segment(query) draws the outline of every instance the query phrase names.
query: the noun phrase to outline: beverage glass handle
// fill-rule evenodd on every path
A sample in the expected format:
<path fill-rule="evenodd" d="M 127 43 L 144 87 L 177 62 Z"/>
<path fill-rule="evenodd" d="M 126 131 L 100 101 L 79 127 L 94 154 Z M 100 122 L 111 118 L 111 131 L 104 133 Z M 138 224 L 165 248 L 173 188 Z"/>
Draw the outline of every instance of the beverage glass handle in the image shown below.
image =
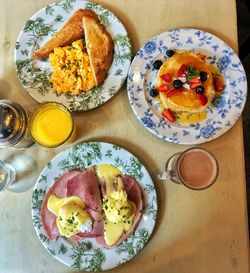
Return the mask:
<path fill-rule="evenodd" d="M 158 174 L 157 177 L 160 180 L 164 180 L 169 179 L 174 182 L 178 184 L 182 184 L 177 177 L 176 172 L 173 170 L 166 170 L 163 172 Z"/>

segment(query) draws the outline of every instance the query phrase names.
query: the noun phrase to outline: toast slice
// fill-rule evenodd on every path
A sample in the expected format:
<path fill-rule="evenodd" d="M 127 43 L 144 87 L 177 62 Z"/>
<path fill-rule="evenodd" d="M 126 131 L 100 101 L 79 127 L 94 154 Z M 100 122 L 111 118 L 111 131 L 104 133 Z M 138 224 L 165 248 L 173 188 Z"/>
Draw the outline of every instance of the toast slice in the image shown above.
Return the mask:
<path fill-rule="evenodd" d="M 43 59 L 48 57 L 51 52 L 53 52 L 54 48 L 57 47 L 62 47 L 68 45 L 84 36 L 84 31 L 82 27 L 82 18 L 85 16 L 92 17 L 96 19 L 97 21 L 97 15 L 93 12 L 89 10 L 85 9 L 78 9 L 60 30 L 44 45 L 38 50 L 33 53 L 33 57 L 37 59 Z"/>
<path fill-rule="evenodd" d="M 97 17 L 93 16 L 86 15 L 82 17 L 82 21 L 84 32 L 87 51 L 90 59 L 90 63 L 92 70 L 94 74 L 95 80 L 97 86 L 102 84 L 111 65 L 113 57 L 113 44 L 111 36 L 108 32 L 102 25 L 99 21 Z"/>

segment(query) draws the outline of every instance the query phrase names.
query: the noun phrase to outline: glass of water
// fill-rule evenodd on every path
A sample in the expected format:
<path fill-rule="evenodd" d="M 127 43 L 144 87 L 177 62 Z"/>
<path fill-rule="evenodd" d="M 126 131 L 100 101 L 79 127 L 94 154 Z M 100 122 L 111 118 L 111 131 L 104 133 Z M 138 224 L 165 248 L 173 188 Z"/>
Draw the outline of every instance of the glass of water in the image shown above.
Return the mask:
<path fill-rule="evenodd" d="M 15 181 L 16 175 L 15 169 L 9 164 L 1 160 L 0 161 L 0 191 L 3 191 L 5 189 Z"/>

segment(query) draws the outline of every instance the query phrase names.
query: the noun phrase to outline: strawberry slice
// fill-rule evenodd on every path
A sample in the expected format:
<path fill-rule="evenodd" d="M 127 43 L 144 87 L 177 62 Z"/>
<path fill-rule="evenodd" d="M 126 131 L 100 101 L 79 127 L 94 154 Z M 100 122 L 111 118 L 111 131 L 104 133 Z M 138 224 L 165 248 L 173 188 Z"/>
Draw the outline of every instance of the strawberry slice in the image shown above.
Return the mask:
<path fill-rule="evenodd" d="M 162 116 L 166 118 L 170 123 L 171 121 L 171 123 L 175 121 L 176 119 L 171 110 L 169 109 L 167 109 L 162 112 Z"/>
<path fill-rule="evenodd" d="M 157 90 L 160 92 L 167 92 L 168 88 L 168 85 L 164 83 L 164 84 L 161 85 L 157 87 Z"/>
<path fill-rule="evenodd" d="M 160 78 L 167 82 L 171 82 L 172 81 L 172 77 L 170 73 L 167 73 L 162 75 L 161 74 Z"/>
<path fill-rule="evenodd" d="M 182 64 L 178 70 L 177 75 L 179 77 L 183 76 L 186 72 L 187 74 L 187 65 L 186 64 Z"/>
<path fill-rule="evenodd" d="M 196 88 L 198 86 L 202 84 L 199 82 L 194 82 L 190 84 L 190 88 L 191 90 Z"/>
<path fill-rule="evenodd" d="M 197 98 L 199 99 L 200 103 L 202 106 L 206 105 L 208 100 L 207 101 L 207 97 L 203 94 L 197 94 Z"/>
<path fill-rule="evenodd" d="M 197 53 L 197 55 L 200 59 L 204 61 L 206 57 L 207 56 L 201 53 Z"/>
<path fill-rule="evenodd" d="M 217 92 L 221 92 L 223 89 L 223 85 L 220 79 L 219 78 L 215 78 L 214 81 L 215 88 Z"/>
<path fill-rule="evenodd" d="M 197 83 L 201 84 L 200 79 L 199 77 L 196 77 L 189 79 L 188 82 L 193 83 Z"/>
<path fill-rule="evenodd" d="M 175 96 L 181 94 L 183 92 L 182 89 L 172 89 L 174 90 L 170 90 L 167 94 L 166 96 L 169 98 L 173 96 Z"/>

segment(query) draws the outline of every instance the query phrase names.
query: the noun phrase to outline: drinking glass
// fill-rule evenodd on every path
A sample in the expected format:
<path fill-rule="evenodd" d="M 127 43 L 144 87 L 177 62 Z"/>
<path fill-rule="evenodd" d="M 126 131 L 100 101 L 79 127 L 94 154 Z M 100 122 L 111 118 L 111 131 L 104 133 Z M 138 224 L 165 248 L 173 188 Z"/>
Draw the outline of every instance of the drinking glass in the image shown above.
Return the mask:
<path fill-rule="evenodd" d="M 168 160 L 166 164 L 165 171 L 159 174 L 158 174 L 157 178 L 161 180 L 169 179 L 177 184 L 181 184 L 192 190 L 201 190 L 206 189 L 212 185 L 217 180 L 219 170 L 217 161 L 214 155 L 205 149 L 198 147 L 194 147 L 183 151 L 185 152 L 175 154 L 171 156 Z"/>
<path fill-rule="evenodd" d="M 15 181 L 16 175 L 15 169 L 9 164 L 1 160 L 0 161 L 0 191 L 2 191 L 12 184 Z"/>

